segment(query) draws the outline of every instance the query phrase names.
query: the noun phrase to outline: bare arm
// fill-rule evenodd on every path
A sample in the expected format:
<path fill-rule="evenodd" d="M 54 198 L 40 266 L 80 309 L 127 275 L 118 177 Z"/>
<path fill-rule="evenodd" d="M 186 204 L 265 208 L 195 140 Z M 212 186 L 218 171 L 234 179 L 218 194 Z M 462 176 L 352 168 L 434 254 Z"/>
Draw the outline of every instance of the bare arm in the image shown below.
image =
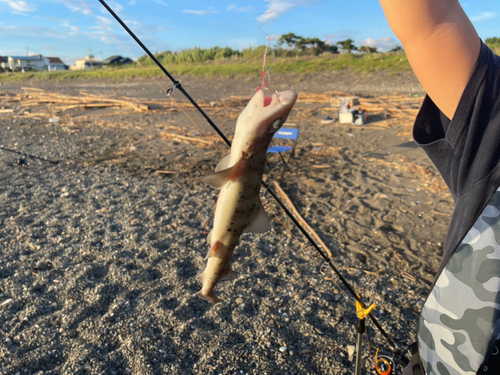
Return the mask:
<path fill-rule="evenodd" d="M 462 94 L 479 55 L 481 43 L 476 31 L 457 0 L 379 0 L 383 8 L 391 28 L 402 43 L 412 68 L 423 87 L 434 102 L 447 117 L 451 119 L 455 112 Z"/>

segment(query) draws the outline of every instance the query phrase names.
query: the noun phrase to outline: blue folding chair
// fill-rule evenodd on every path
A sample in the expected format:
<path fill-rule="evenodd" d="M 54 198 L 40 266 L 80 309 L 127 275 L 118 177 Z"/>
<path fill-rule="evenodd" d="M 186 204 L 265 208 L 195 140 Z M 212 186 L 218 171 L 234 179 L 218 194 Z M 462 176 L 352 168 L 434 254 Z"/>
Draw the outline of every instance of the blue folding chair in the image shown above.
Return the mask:
<path fill-rule="evenodd" d="M 297 125 L 291 124 L 287 124 L 287 126 L 282 128 L 275 133 L 273 139 L 285 139 L 293 142 L 293 146 L 275 145 L 268 148 L 268 153 L 278 153 L 285 167 L 291 172 L 291 170 L 288 163 L 292 156 L 294 156 L 296 146 L 298 141 L 299 129 Z M 286 161 L 282 154 L 287 151 L 291 151 L 290 155 Z"/>

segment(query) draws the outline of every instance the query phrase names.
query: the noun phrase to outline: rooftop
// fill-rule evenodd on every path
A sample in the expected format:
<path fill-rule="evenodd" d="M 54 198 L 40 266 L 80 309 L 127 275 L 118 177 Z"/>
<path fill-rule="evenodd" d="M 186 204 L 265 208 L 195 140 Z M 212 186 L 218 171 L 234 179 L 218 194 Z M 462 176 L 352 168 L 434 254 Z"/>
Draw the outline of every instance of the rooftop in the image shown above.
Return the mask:
<path fill-rule="evenodd" d="M 38 55 L 39 56 L 8 56 L 15 60 L 41 60 L 42 58 L 42 57 Z"/>
<path fill-rule="evenodd" d="M 58 57 L 46 57 L 48 58 L 50 63 L 53 64 L 64 64 L 62 60 Z"/>

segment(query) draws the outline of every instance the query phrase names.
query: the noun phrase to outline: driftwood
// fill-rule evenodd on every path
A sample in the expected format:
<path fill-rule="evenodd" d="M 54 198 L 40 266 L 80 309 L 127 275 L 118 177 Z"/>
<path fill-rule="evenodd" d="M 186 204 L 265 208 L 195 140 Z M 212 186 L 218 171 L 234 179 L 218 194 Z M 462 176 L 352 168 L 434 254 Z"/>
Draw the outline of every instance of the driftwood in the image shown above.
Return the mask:
<path fill-rule="evenodd" d="M 318 235 L 307 223 L 298 212 L 293 204 L 289 198 L 276 181 L 274 181 L 273 184 L 274 187 L 280 196 L 280 197 L 285 203 L 285 204 L 292 213 L 296 220 L 300 222 L 302 226 L 304 226 L 320 245 L 323 249 L 323 250 L 327 252 L 328 256 L 331 260 L 332 256 L 333 258 L 332 254 L 328 248 Z"/>
<path fill-rule="evenodd" d="M 177 134 L 173 134 L 164 132 L 161 135 L 162 138 L 177 139 L 193 142 L 201 143 L 206 144 L 213 144 L 213 142 L 212 141 L 203 139 L 185 136 L 184 136 Z"/>
<path fill-rule="evenodd" d="M 141 98 L 113 97 L 113 98 L 82 92 L 78 95 L 67 95 L 49 92 L 37 88 L 23 87 L 23 92 L 16 94 L 0 94 L 0 113 L 12 113 L 17 116 L 26 110 L 22 116 L 31 117 L 63 117 L 66 111 L 72 111 L 66 114 L 73 117 L 78 116 L 82 118 L 93 118 L 120 115 L 127 115 L 133 113 L 164 114 L 168 115 L 179 112 L 192 112 L 197 110 L 186 100 L 174 100 L 170 98 L 152 100 Z M 403 95 L 383 95 L 370 97 L 359 97 L 359 104 L 355 108 L 368 110 L 368 116 L 379 115 L 386 119 L 391 118 L 403 121 L 407 121 L 415 117 L 419 109 L 422 99 Z M 311 93 L 303 92 L 299 93 L 298 103 L 307 103 L 295 107 L 292 114 L 294 119 L 302 122 L 318 114 L 336 118 L 336 112 L 340 109 L 330 103 L 339 103 L 339 99 L 343 97 L 349 97 L 353 95 L 335 91 L 320 93 Z M 235 119 L 250 99 L 250 96 L 231 96 L 217 101 L 198 101 L 199 106 L 210 116 L 216 115 L 222 117 Z M 383 121 L 378 121 L 371 126 L 386 128 L 391 126 Z M 187 139 L 176 137 L 182 141 L 206 143 L 197 139 Z M 108 110 L 88 112 L 87 109 L 104 109 Z M 21 107 L 20 112 L 16 114 L 16 107 Z"/>

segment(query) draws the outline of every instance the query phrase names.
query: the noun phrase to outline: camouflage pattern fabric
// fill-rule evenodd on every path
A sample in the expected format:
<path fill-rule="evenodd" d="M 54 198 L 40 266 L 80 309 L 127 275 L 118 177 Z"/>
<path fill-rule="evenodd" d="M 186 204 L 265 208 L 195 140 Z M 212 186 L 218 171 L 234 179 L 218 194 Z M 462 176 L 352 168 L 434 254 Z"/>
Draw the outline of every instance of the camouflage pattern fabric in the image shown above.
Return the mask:
<path fill-rule="evenodd" d="M 420 357 L 426 374 L 455 375 L 476 375 L 486 357 L 493 349 L 496 341 L 500 335 L 500 190 L 499 189 L 458 248 L 439 277 L 424 306 L 419 322 L 418 337 Z"/>

